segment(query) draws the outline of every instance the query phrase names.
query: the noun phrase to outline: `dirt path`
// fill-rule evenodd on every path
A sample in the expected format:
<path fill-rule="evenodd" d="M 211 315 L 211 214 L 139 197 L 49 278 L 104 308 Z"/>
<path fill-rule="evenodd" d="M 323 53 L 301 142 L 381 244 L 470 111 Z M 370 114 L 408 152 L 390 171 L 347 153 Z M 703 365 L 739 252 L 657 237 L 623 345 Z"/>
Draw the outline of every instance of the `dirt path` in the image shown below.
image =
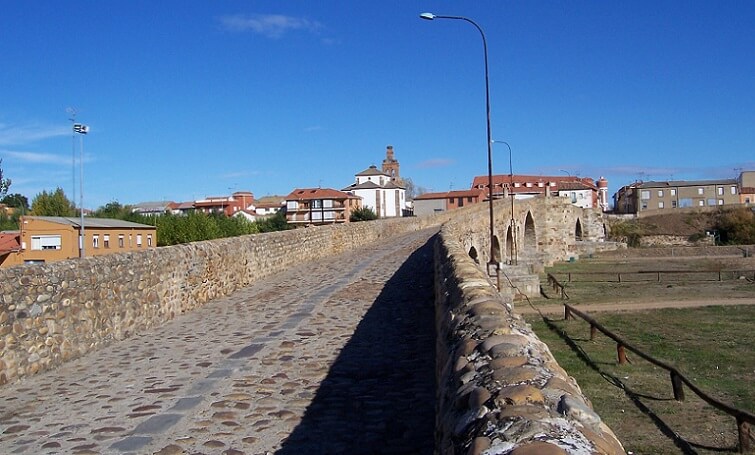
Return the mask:
<path fill-rule="evenodd" d="M 574 304 L 575 307 L 582 311 L 587 313 L 606 312 L 623 312 L 649 310 L 667 308 L 691 308 L 709 306 L 755 305 L 755 298 L 739 298 L 735 299 L 697 300 L 661 301 L 648 301 L 622 302 L 599 304 Z M 554 301 L 554 303 L 542 304 L 534 304 L 535 308 L 524 302 L 515 305 L 515 310 L 520 314 L 537 314 L 536 307 L 542 314 L 563 314 L 563 305 L 559 304 Z"/>

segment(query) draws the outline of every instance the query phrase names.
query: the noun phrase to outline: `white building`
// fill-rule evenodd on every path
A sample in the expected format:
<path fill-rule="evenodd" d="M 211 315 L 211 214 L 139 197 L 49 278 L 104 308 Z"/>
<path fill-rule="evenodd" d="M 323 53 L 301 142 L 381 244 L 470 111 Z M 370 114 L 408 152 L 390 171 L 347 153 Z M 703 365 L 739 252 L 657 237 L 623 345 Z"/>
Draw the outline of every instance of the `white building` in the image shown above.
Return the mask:
<path fill-rule="evenodd" d="M 401 186 L 387 173 L 377 169 L 374 164 L 367 169 L 355 175 L 356 179 L 355 183 L 347 187 L 342 189 L 342 191 L 351 193 L 362 198 L 362 207 L 368 207 L 375 212 L 379 218 L 394 217 L 399 217 L 403 215 L 403 211 L 406 207 L 406 201 L 405 188 Z"/>

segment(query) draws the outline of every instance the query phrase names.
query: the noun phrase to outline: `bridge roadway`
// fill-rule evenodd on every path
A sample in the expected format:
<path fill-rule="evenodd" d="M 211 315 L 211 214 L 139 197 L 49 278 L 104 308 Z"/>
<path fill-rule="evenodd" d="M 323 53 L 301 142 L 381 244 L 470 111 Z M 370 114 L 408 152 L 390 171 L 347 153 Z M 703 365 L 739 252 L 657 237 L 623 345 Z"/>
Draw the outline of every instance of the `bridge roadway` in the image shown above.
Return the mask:
<path fill-rule="evenodd" d="M 110 345 L 51 371 L 0 388 L 0 453 L 145 454 L 385 454 L 432 454 L 433 446 L 435 388 L 434 379 L 434 324 L 431 239 L 437 230 L 431 229 L 403 235 L 345 254 L 309 263 L 273 276 L 181 316 L 156 329 Z"/>

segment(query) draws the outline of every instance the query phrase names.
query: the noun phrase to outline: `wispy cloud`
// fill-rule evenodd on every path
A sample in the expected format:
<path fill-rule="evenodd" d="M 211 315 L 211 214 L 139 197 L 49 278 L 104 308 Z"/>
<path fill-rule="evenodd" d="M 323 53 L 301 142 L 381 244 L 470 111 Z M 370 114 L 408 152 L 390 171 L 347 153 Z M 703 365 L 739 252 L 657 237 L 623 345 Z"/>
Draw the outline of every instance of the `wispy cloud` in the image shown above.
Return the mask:
<path fill-rule="evenodd" d="M 70 128 L 62 126 L 48 126 L 30 125 L 20 126 L 4 124 L 0 124 L 0 146 L 15 145 L 23 145 L 50 138 L 64 136 L 70 134 Z"/>
<path fill-rule="evenodd" d="M 244 32 L 248 31 L 259 34 L 268 38 L 277 39 L 281 37 L 289 31 L 304 31 L 312 33 L 317 33 L 322 27 L 321 23 L 304 18 L 273 14 L 269 15 L 228 15 L 220 17 L 219 20 L 224 29 L 234 32 Z"/>
<path fill-rule="evenodd" d="M 24 152 L 3 150 L 2 154 L 17 161 L 38 164 L 71 164 L 71 156 L 64 156 L 47 153 L 29 152 Z"/>
<path fill-rule="evenodd" d="M 305 127 L 303 132 L 312 132 L 319 131 L 323 129 L 321 126 L 318 125 L 314 126 Z"/>
<path fill-rule="evenodd" d="M 437 158 L 423 161 L 417 164 L 418 169 L 426 169 L 448 167 L 452 165 L 456 162 L 453 159 Z"/>

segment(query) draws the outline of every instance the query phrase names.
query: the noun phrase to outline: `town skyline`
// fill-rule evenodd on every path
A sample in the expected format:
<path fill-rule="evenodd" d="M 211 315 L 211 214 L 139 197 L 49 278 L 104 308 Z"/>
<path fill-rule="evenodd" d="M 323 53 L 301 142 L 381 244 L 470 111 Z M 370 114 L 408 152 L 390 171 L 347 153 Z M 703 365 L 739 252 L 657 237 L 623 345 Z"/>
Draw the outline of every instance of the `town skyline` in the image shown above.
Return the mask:
<path fill-rule="evenodd" d="M 699 2 L 557 5 L 518 5 L 487 1 L 462 6 L 430 1 L 420 6 L 394 2 L 359 5 L 289 3 L 273 7 L 260 1 L 223 6 L 201 1 L 189 8 L 173 1 L 102 5 L 86 1 L 75 9 L 49 1 L 10 9 L 0 20 L 6 37 L 0 45 L 7 70 L 0 75 L 0 150 L 5 176 L 13 181 L 10 191 L 31 199 L 40 192 L 62 188 L 69 197 L 79 190 L 78 149 L 74 153 L 68 106 L 78 109 L 75 121 L 91 127 L 84 139 L 84 208 L 93 209 L 113 201 L 130 204 L 154 200 L 193 200 L 240 191 L 283 196 L 295 187 L 345 187 L 357 172 L 381 161 L 386 144 L 394 145 L 404 175 L 418 186 L 437 192 L 468 188 L 474 176 L 486 174 L 486 153 L 482 49 L 477 31 L 460 21 L 421 21 L 420 12 L 469 16 L 485 30 L 489 49 L 493 139 L 511 144 L 514 174 L 569 175 L 608 179 L 611 194 L 632 181 L 735 178 L 739 170 L 755 170 L 755 93 L 752 30 L 755 26 L 755 6 L 741 1 L 721 5 Z M 494 143 L 493 174 L 508 174 L 508 149 Z M 151 20 L 141 14 L 149 7 Z"/>

